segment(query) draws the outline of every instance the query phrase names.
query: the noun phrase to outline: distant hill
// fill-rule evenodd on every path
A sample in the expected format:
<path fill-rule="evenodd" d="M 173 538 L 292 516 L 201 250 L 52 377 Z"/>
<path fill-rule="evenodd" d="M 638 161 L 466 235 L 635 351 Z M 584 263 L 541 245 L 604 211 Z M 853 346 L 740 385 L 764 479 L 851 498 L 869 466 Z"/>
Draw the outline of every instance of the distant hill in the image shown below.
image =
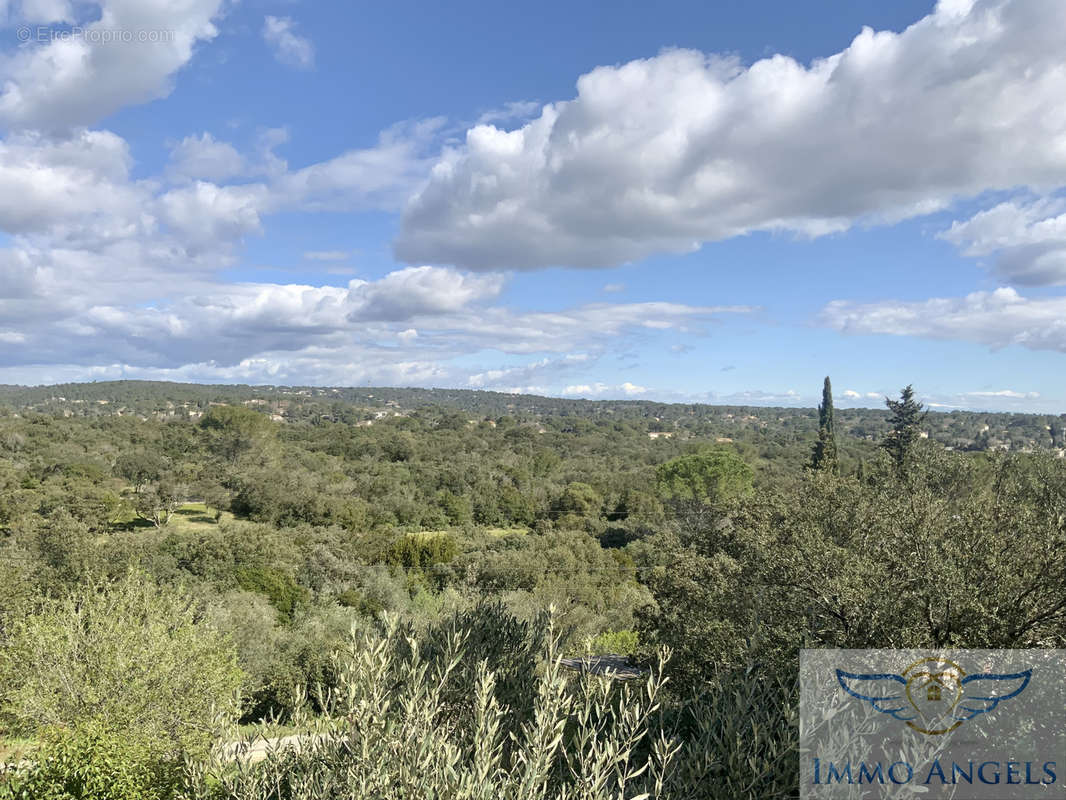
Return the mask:
<path fill-rule="evenodd" d="M 460 412 L 476 420 L 497 420 L 508 416 L 520 422 L 564 418 L 594 422 L 613 420 L 644 427 L 651 434 L 689 433 L 728 439 L 735 433 L 757 429 L 763 436 L 803 436 L 817 431 L 817 412 L 812 408 L 713 405 L 694 403 L 665 403 L 642 400 L 581 400 L 463 389 L 218 385 L 126 380 L 31 387 L 0 385 L 0 404 L 14 413 L 35 413 L 77 417 L 122 416 L 163 419 L 196 419 L 213 404 L 245 404 L 290 424 L 314 424 L 323 420 L 352 423 L 371 421 L 382 416 Z M 954 411 L 930 413 L 923 428 L 930 438 L 952 448 L 971 450 L 1066 449 L 1066 415 L 1052 415 Z M 876 409 L 836 409 L 839 435 L 870 441 L 879 440 L 887 429 L 887 412 Z"/>

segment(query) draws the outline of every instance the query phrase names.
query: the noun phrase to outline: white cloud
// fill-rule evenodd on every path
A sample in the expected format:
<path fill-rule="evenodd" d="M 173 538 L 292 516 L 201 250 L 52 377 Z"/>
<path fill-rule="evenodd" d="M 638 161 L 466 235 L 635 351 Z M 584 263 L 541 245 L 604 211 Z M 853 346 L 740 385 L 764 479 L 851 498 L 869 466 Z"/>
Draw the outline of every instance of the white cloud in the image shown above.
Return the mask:
<path fill-rule="evenodd" d="M 36 23 L 64 21 L 76 23 L 86 34 L 50 37 L 44 43 L 33 42 L 0 57 L 0 126 L 9 128 L 63 130 L 93 123 L 124 106 L 164 97 L 172 90 L 172 76 L 192 58 L 197 45 L 211 40 L 218 34 L 214 23 L 221 12 L 222 0 L 185 0 L 176 4 L 170 0 L 104 0 L 74 4 L 51 2 L 23 3 L 22 10 Z M 132 41 L 107 40 L 109 33 L 127 32 Z"/>
<path fill-rule="evenodd" d="M 1001 397 L 1015 399 L 1033 399 L 1041 397 L 1039 392 L 1021 392 L 1014 390 L 1005 389 L 996 391 L 980 391 L 968 392 L 966 396 L 984 398 L 982 397 L 994 398 Z"/>
<path fill-rule="evenodd" d="M 466 382 L 469 387 L 480 389 L 493 389 L 501 391 L 531 391 L 533 386 L 530 382 L 536 380 L 542 381 L 548 378 L 556 381 L 566 374 L 586 369 L 593 359 L 586 353 L 572 353 L 559 358 L 547 357 L 521 366 L 487 370 L 469 375 Z M 525 389 L 515 389 L 516 385 L 527 384 Z"/>
<path fill-rule="evenodd" d="M 261 231 L 260 213 L 266 205 L 270 193 L 261 185 L 219 186 L 211 182 L 197 181 L 193 186 L 170 191 L 159 198 L 160 218 L 172 229 L 178 232 L 190 250 L 217 247 L 219 243 L 237 241 L 246 234 Z"/>
<path fill-rule="evenodd" d="M 977 257 L 993 255 L 992 268 L 1005 281 L 1029 286 L 1066 285 L 1066 200 L 1059 199 L 1039 199 L 1029 202 L 1008 201 L 978 213 L 968 220 L 955 222 L 941 236 L 960 247 L 965 255 Z"/>
<path fill-rule="evenodd" d="M 536 114 L 542 108 L 539 103 L 531 101 L 515 101 L 507 103 L 504 107 L 482 113 L 478 118 L 476 124 L 482 125 L 528 119 Z"/>
<path fill-rule="evenodd" d="M 433 161 L 426 153 L 444 122 L 440 117 L 395 125 L 382 132 L 375 146 L 350 150 L 332 159 L 281 175 L 272 184 L 280 203 L 313 211 L 352 211 L 372 209 L 398 210 L 417 185 L 423 181 Z"/>
<path fill-rule="evenodd" d="M 181 178 L 221 181 L 241 175 L 247 168 L 244 158 L 231 143 L 216 140 L 210 133 L 205 132 L 198 136 L 188 136 L 172 148 L 170 173 Z"/>
<path fill-rule="evenodd" d="M 102 227 L 111 227 L 103 220 L 120 218 L 122 229 L 135 224 L 147 193 L 129 180 L 131 160 L 126 142 L 114 134 L 104 131 L 81 131 L 68 138 L 52 138 L 33 133 L 13 134 L 0 142 L 0 229 L 10 234 L 51 232 L 68 235 L 70 225 L 80 225 L 83 230 L 91 227 L 99 234 Z"/>
<path fill-rule="evenodd" d="M 883 334 L 975 342 L 995 348 L 1017 345 L 1036 350 L 1066 351 L 1066 297 L 1025 298 L 1012 288 L 1002 288 L 989 292 L 975 292 L 961 298 L 937 298 L 918 302 L 888 301 L 862 304 L 848 301 L 833 301 L 822 310 L 821 319 L 823 323 L 846 334 Z"/>
<path fill-rule="evenodd" d="M 282 17 L 266 16 L 262 32 L 263 39 L 271 48 L 276 59 L 283 64 L 301 69 L 310 69 L 314 64 L 314 46 L 309 38 L 295 34 L 295 22 L 290 17 Z"/>
<path fill-rule="evenodd" d="M 845 397 L 851 399 L 859 399 L 863 396 L 860 393 L 853 390 L 847 390 L 843 393 Z"/>
<path fill-rule="evenodd" d="M 33 262 L 4 260 L 0 249 L 0 329 L 22 337 L 23 348 L 0 348 L 0 368 L 21 368 L 30 372 L 82 364 L 86 375 L 95 367 L 117 364 L 141 371 L 199 369 L 200 379 L 247 379 L 252 368 L 263 370 L 260 380 L 334 382 L 344 373 L 367 375 L 393 364 L 409 364 L 417 372 L 455 385 L 510 386 L 547 386 L 546 378 L 586 368 L 593 355 L 630 337 L 641 336 L 642 323 L 649 315 L 680 328 L 725 312 L 720 309 L 660 303 L 582 306 L 557 312 L 519 312 L 491 304 L 503 287 L 500 275 L 465 274 L 439 267 L 403 268 L 374 281 L 351 280 L 346 287 L 287 284 L 224 284 L 205 277 L 189 280 L 167 301 L 133 303 L 129 298 L 145 295 L 114 278 L 79 294 L 70 290 L 70 271 L 29 269 Z M 519 369 L 485 370 L 451 365 L 454 360 L 491 352 L 507 354 L 558 353 Z M 639 394 L 644 388 L 630 382 L 614 389 L 620 394 Z M 391 365 L 381 375 L 397 376 Z M 351 372 L 353 359 L 363 366 Z M 571 353 L 576 345 L 587 352 Z"/>
<path fill-rule="evenodd" d="M 567 395 L 582 396 L 586 397 L 601 394 L 610 388 L 605 384 L 601 383 L 597 383 L 592 385 L 586 384 L 572 385 L 565 387 L 562 394 Z"/>
<path fill-rule="evenodd" d="M 599 382 L 590 384 L 576 384 L 567 386 L 561 391 L 562 395 L 586 398 L 603 397 L 630 397 L 644 394 L 650 391 L 645 387 L 628 382 L 624 382 L 618 386 Z"/>
<path fill-rule="evenodd" d="M 73 23 L 75 19 L 72 4 L 67 0 L 21 0 L 15 13 L 21 21 L 28 23 L 55 23 L 60 22 Z"/>
<path fill-rule="evenodd" d="M 504 280 L 501 275 L 464 275 L 453 270 L 425 266 L 407 268 L 390 273 L 375 283 L 363 283 L 352 289 L 353 308 L 348 316 L 353 320 L 393 321 L 410 319 L 418 316 L 446 314 L 461 311 L 474 302 L 494 297 L 502 290 Z"/>
<path fill-rule="evenodd" d="M 395 248 L 402 261 L 453 263 L 471 269 L 536 268 L 553 265 L 609 266 L 662 251 L 686 253 L 702 243 L 760 230 L 815 236 L 846 229 L 855 223 L 899 220 L 944 208 L 958 197 L 1024 185 L 1039 192 L 1066 184 L 1066 165 L 1061 144 L 1066 125 L 1066 54 L 1060 33 L 1066 28 L 1066 3 L 989 0 L 975 3 L 941 3 L 933 13 L 900 33 L 863 30 L 844 51 L 806 66 L 780 54 L 745 67 L 735 59 L 686 50 L 668 50 L 656 57 L 596 69 L 578 79 L 576 99 L 546 105 L 539 117 L 510 132 L 488 124 L 471 127 L 462 146 L 447 150 L 407 209 Z"/>
<path fill-rule="evenodd" d="M 603 286 L 602 291 L 606 293 L 618 293 L 623 291 L 627 288 L 624 284 L 618 283 L 608 283 Z"/>

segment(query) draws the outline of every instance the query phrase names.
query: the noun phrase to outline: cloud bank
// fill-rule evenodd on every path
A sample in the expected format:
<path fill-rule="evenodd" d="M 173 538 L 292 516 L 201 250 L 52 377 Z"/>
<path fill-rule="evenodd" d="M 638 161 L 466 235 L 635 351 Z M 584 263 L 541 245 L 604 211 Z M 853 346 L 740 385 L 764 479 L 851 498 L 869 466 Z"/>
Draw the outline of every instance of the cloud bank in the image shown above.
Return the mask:
<path fill-rule="evenodd" d="M 892 222 L 946 208 L 955 198 L 1022 186 L 1043 191 L 1066 184 L 1066 49 L 1062 45 L 1066 5 L 1056 1 L 950 0 L 900 34 L 863 29 L 846 50 L 806 66 L 779 54 L 745 67 L 735 59 L 688 50 L 667 50 L 656 57 L 596 68 L 578 79 L 575 99 L 545 105 L 539 117 L 511 131 L 486 123 L 470 129 L 461 145 L 447 150 L 407 207 L 394 251 L 402 261 L 452 264 L 474 270 L 532 269 L 550 266 L 606 267 L 660 253 L 694 251 L 702 243 L 764 230 L 816 237 L 864 222 Z"/>

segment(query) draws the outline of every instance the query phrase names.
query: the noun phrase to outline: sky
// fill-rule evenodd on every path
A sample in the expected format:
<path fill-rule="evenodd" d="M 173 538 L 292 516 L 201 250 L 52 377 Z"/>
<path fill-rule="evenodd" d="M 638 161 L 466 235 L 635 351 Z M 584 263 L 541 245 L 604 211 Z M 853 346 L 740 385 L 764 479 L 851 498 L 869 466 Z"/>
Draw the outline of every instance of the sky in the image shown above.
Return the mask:
<path fill-rule="evenodd" d="M 813 406 L 830 374 L 837 406 L 878 406 L 909 383 L 931 408 L 1066 413 L 1066 3 L 1056 0 L 664 2 L 295 2 L 291 0 L 0 0 L 0 383 L 35 384 L 125 378 L 252 384 L 453 387 L 573 397 Z"/>

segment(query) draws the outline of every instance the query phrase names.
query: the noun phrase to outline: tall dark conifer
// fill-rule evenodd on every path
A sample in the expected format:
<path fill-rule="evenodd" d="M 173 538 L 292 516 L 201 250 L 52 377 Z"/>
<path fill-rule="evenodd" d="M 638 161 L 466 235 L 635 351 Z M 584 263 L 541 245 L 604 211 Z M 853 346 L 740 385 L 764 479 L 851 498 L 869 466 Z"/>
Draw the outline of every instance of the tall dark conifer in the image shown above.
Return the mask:
<path fill-rule="evenodd" d="M 890 422 L 892 428 L 880 445 L 891 455 L 899 475 L 903 475 L 915 444 L 920 437 L 920 427 L 928 412 L 923 410 L 923 404 L 915 400 L 912 386 L 908 385 L 901 392 L 900 400 L 896 401 L 886 398 L 886 405 L 891 413 Z"/>
<path fill-rule="evenodd" d="M 835 440 L 834 421 L 834 411 L 830 378 L 826 376 L 823 386 L 822 402 L 819 407 L 819 436 L 813 450 L 811 468 L 817 470 L 826 470 L 837 473 L 837 452 Z"/>

